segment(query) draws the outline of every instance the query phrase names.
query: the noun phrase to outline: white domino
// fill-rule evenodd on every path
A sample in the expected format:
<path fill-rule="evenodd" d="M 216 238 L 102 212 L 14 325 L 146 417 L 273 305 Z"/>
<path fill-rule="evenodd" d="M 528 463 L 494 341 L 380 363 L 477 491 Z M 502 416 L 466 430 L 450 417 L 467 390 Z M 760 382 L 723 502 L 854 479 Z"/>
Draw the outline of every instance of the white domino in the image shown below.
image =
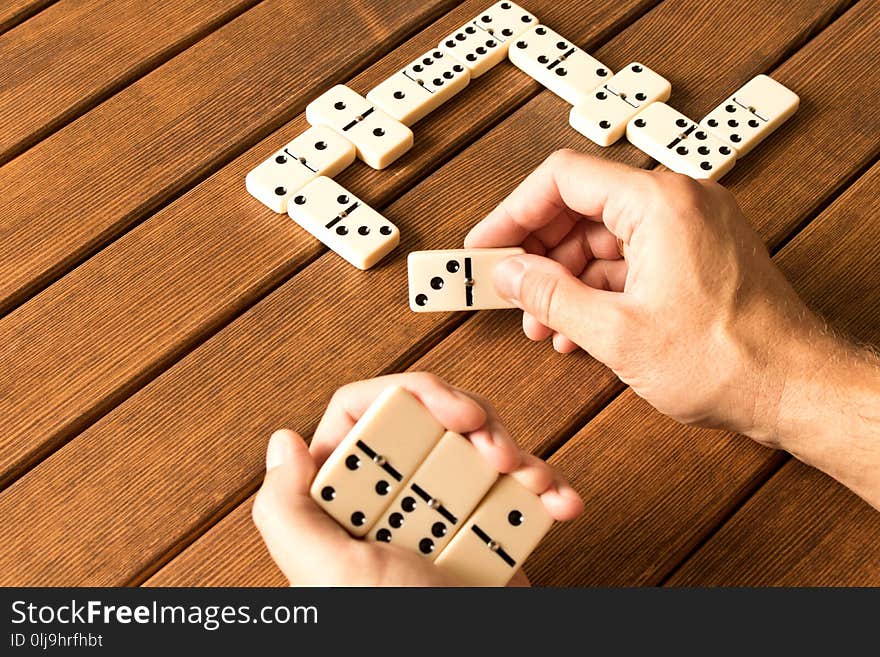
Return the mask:
<path fill-rule="evenodd" d="M 373 88 L 366 96 L 368 100 L 405 125 L 410 126 L 451 98 L 467 86 L 470 80 L 470 70 L 460 62 L 439 49 L 435 49 L 419 57 L 403 69 Z"/>
<path fill-rule="evenodd" d="M 623 136 L 628 122 L 650 103 L 667 100 L 671 92 L 671 83 L 646 66 L 638 62 L 632 62 L 600 86 L 592 90 L 585 99 L 571 109 L 569 117 L 570 126 L 597 144 L 604 147 L 613 144 Z"/>
<path fill-rule="evenodd" d="M 674 171 L 699 179 L 717 180 L 734 166 L 736 157 L 731 146 L 713 135 L 664 102 L 655 102 L 647 106 L 634 118 L 628 122 L 626 130 L 627 139 L 638 148 L 656 160 Z"/>
<path fill-rule="evenodd" d="M 306 106 L 306 118 L 311 125 L 330 127 L 353 143 L 356 148 L 358 158 L 375 169 L 382 169 L 388 166 L 411 148 L 413 143 L 413 133 L 407 126 L 390 116 L 358 93 L 343 85 L 336 85 Z"/>
<path fill-rule="evenodd" d="M 416 312 L 430 312 L 506 308 L 514 307 L 496 293 L 492 280 L 492 268 L 505 258 L 525 253 L 522 248 L 440 250 L 411 252 L 408 257 L 408 279 L 410 308 Z"/>
<path fill-rule="evenodd" d="M 554 31 L 543 25 L 538 25 L 517 37 L 510 46 L 508 56 L 512 63 L 570 104 L 576 105 L 586 100 L 591 91 L 611 76 L 611 71 L 604 65 Z"/>
<path fill-rule="evenodd" d="M 357 152 L 353 144 L 328 127 L 320 126 L 310 128 L 298 136 L 279 151 L 250 171 L 245 178 L 247 191 L 263 204 L 278 213 L 286 213 L 289 197 L 319 175 L 334 176 L 354 161 Z"/>
<path fill-rule="evenodd" d="M 310 491 L 312 498 L 331 516 L 355 536 L 365 536 L 444 433 L 444 428 L 416 398 L 401 387 L 392 386 L 379 395 L 323 465 L 313 481 Z"/>
<path fill-rule="evenodd" d="M 370 268 L 396 247 L 399 242 L 399 231 L 396 226 L 330 178 L 320 176 L 298 191 L 288 203 L 288 214 L 296 223 L 357 268 L 364 270 Z"/>
<path fill-rule="evenodd" d="M 388 508 L 369 534 L 370 539 L 394 544 L 432 559 L 438 555 L 484 496 L 497 478 L 498 473 L 466 438 L 456 433 L 447 431 Z"/>
<path fill-rule="evenodd" d="M 512 40 L 537 23 L 537 19 L 534 15 L 512 2 L 503 1 L 496 3 L 479 16 L 467 23 L 439 43 L 439 47 L 451 54 L 469 69 L 473 79 L 479 77 L 504 59 Z"/>
<path fill-rule="evenodd" d="M 711 112 L 699 124 L 733 147 L 738 157 L 743 157 L 768 136 L 794 113 L 799 107 L 799 96 L 767 75 L 758 75 L 743 86 Z"/>
<path fill-rule="evenodd" d="M 479 586 L 505 586 L 552 526 L 553 521 L 539 497 L 528 490 L 509 476 L 503 474 L 462 527 L 436 559 L 435 564 L 465 584 Z"/>

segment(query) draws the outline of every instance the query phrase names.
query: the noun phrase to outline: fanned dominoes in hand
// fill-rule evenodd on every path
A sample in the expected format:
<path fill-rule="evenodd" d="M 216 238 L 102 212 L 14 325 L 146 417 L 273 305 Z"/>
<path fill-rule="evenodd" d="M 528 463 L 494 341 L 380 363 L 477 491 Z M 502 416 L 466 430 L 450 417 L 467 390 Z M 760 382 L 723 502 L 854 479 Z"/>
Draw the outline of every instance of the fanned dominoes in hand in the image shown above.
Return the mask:
<path fill-rule="evenodd" d="M 401 387 L 393 386 L 381 392 L 317 473 L 310 490 L 312 498 L 352 535 L 397 546 L 434 561 L 464 585 L 503 586 L 508 582 L 553 524 L 540 498 L 506 475 L 499 475 L 464 436 L 444 429 L 418 399 Z"/>

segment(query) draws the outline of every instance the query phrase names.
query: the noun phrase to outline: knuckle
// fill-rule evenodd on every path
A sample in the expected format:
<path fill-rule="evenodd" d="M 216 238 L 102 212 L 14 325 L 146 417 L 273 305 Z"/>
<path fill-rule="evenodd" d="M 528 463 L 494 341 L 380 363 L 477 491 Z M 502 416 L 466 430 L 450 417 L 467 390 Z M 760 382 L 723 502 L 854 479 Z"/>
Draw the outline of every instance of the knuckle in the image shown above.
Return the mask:
<path fill-rule="evenodd" d="M 549 155 L 545 161 L 551 168 L 563 167 L 574 159 L 580 156 L 579 152 L 570 148 L 562 148 L 554 151 Z"/>
<path fill-rule="evenodd" d="M 445 381 L 438 376 L 430 372 L 424 371 L 417 371 L 412 373 L 413 380 L 422 385 L 428 387 L 447 387 Z"/>
<path fill-rule="evenodd" d="M 270 515 L 270 504 L 266 490 L 265 485 L 258 490 L 251 508 L 251 515 L 254 523 L 259 529 L 265 526 Z"/>

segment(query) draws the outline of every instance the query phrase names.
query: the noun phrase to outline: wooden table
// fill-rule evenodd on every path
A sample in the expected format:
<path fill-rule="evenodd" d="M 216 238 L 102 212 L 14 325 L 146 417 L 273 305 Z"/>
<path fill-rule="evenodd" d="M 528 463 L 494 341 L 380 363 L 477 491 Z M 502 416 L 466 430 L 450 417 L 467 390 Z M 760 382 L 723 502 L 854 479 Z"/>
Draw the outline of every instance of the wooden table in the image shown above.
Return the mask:
<path fill-rule="evenodd" d="M 585 497 L 587 511 L 577 522 L 557 526 L 527 565 L 534 582 L 546 585 L 880 584 L 880 515 L 820 473 L 735 435 L 682 427 L 656 413 L 584 353 L 566 357 L 521 336 L 518 313 L 414 314 L 406 305 L 405 255 L 409 250 L 458 246 L 467 229 L 554 149 L 568 146 L 647 168 L 654 163 L 626 142 L 601 150 L 568 128 L 567 105 L 505 61 L 450 102 L 415 126 L 415 148 L 389 170 L 374 171 L 356 162 L 337 179 L 400 226 L 404 240 L 395 254 L 370 273 L 358 272 L 283 217 L 267 210 L 244 192 L 244 173 L 305 128 L 304 104 L 333 83 L 347 82 L 363 93 L 488 5 L 490 1 L 406 0 L 318 4 L 291 0 L 11 0 L 0 9 L 0 454 L 0 584 L 181 585 L 282 585 L 249 519 L 252 497 L 261 480 L 266 438 L 278 426 L 312 432 L 332 391 L 344 382 L 407 369 L 429 370 L 493 399 L 517 440 L 561 468 Z M 832 323 L 863 341 L 880 341 L 879 78 L 871 56 L 880 49 L 879 0 L 579 1 L 523 0 L 529 9 L 615 70 L 637 58 L 672 80 L 674 106 L 698 118 L 753 75 L 768 72 L 802 96 L 800 112 L 724 179 L 801 294 Z"/>

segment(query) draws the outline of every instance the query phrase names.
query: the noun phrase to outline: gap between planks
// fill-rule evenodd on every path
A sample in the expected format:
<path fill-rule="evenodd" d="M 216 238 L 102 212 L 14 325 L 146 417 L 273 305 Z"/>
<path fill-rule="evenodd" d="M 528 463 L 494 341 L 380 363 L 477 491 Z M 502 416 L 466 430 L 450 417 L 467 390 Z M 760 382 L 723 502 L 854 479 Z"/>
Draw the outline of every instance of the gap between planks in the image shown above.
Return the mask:
<path fill-rule="evenodd" d="M 19 9 L 9 9 L 4 12 L 5 16 L 0 15 L 0 35 L 1 35 L 24 22 L 50 6 L 58 2 L 58 0 L 25 0 L 20 3 Z"/>
<path fill-rule="evenodd" d="M 241 4 L 232 7 L 187 36 L 139 62 L 112 84 L 80 99 L 60 114 L 12 145 L 0 154 L 0 167 L 94 108 L 173 58 L 202 39 L 264 1 L 265 0 L 242 0 Z"/>

